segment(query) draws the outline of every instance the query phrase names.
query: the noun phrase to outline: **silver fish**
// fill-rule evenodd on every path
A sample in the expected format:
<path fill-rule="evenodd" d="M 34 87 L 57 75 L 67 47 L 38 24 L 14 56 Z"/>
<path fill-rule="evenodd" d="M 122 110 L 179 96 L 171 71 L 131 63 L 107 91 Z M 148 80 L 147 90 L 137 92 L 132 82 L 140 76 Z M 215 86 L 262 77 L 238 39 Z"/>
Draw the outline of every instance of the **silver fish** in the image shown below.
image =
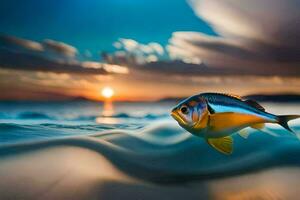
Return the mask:
<path fill-rule="evenodd" d="M 264 123 L 277 123 L 289 131 L 293 132 L 288 125 L 288 121 L 295 119 L 300 117 L 300 115 L 276 115 L 266 112 L 264 108 L 259 104 L 252 100 L 243 99 L 236 95 L 212 93 L 203 93 L 191 97 L 181 102 L 172 110 L 171 115 L 178 123 L 182 127 L 191 133 L 197 136 L 202 137 L 213 147 L 219 151 L 226 154 L 230 154 L 233 150 L 232 146 L 233 142 L 232 134 L 245 128 L 250 127 L 260 129 L 264 127 Z M 246 137 L 247 133 L 240 132 L 241 136 Z"/>

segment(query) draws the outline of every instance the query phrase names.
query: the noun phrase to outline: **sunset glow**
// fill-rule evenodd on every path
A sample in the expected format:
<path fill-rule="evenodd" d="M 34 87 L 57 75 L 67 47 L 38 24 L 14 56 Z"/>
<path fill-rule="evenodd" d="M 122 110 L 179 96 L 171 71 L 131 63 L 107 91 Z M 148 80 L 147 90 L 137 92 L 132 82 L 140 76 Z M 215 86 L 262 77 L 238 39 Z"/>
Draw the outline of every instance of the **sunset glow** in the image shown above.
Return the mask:
<path fill-rule="evenodd" d="M 108 99 L 112 97 L 114 94 L 114 90 L 113 89 L 109 87 L 106 87 L 102 89 L 101 93 L 103 97 Z"/>

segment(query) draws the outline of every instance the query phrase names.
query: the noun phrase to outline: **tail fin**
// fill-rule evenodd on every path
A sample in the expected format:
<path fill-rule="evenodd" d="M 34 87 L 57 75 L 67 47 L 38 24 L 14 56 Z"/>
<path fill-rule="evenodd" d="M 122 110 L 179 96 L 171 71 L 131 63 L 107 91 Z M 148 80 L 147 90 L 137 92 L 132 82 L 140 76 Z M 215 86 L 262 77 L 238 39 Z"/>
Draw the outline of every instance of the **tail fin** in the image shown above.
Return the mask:
<path fill-rule="evenodd" d="M 300 115 L 281 115 L 279 116 L 278 117 L 278 124 L 280 125 L 289 131 L 293 133 L 295 133 L 288 125 L 288 121 L 293 120 L 299 118 L 300 118 Z"/>

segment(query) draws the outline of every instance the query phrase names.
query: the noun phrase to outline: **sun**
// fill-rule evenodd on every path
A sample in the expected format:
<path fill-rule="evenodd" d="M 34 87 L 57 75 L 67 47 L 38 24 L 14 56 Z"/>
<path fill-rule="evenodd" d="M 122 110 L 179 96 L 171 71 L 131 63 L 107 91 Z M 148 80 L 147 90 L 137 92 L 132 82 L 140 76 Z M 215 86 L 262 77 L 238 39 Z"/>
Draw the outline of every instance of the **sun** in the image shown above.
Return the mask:
<path fill-rule="evenodd" d="M 114 94 L 114 90 L 112 88 L 108 87 L 104 87 L 101 92 L 102 96 L 108 99 L 112 97 Z"/>

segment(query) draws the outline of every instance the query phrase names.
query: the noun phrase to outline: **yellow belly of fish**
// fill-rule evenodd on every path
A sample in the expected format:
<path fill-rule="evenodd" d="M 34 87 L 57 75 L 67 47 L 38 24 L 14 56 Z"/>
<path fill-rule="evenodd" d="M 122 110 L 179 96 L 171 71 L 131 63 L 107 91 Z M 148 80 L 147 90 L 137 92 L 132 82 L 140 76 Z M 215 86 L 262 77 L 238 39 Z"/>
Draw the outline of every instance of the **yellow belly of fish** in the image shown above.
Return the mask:
<path fill-rule="evenodd" d="M 210 115 L 209 126 L 209 130 L 212 132 L 225 132 L 236 131 L 243 128 L 256 124 L 268 122 L 267 120 L 261 117 L 254 115 L 239 113 L 227 112 L 229 113 L 217 113 Z"/>

